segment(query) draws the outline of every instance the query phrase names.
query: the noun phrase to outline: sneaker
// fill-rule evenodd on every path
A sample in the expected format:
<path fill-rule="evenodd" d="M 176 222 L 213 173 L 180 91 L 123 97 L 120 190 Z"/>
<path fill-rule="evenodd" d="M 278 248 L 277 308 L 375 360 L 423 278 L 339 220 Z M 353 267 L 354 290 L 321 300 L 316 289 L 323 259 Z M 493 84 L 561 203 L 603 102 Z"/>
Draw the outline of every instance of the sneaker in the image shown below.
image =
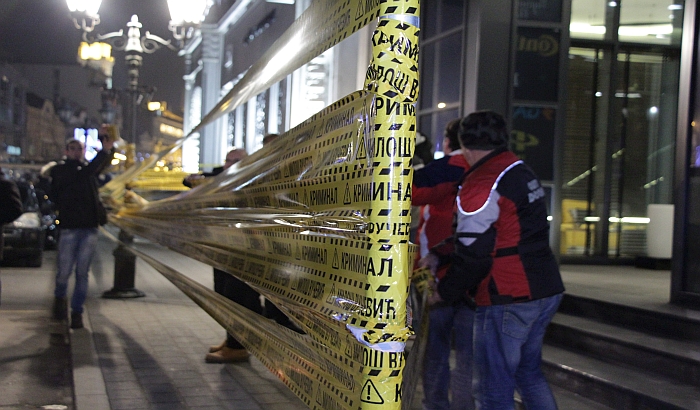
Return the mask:
<path fill-rule="evenodd" d="M 67 298 L 62 298 L 56 297 L 54 300 L 53 310 L 52 311 L 53 319 L 61 321 L 67 319 Z"/>
<path fill-rule="evenodd" d="M 225 346 L 220 350 L 213 353 L 208 353 L 205 357 L 205 363 L 232 363 L 241 362 L 247 360 L 250 354 L 244 349 L 233 349 Z"/>
<path fill-rule="evenodd" d="M 81 329 L 84 327 L 82 317 L 82 313 L 75 313 L 75 312 L 71 314 L 71 323 L 70 325 L 71 329 Z"/>
<path fill-rule="evenodd" d="M 223 349 L 226 345 L 227 340 L 224 340 L 221 344 L 214 346 L 210 346 L 209 349 L 209 353 L 214 353 L 219 351 Z"/>

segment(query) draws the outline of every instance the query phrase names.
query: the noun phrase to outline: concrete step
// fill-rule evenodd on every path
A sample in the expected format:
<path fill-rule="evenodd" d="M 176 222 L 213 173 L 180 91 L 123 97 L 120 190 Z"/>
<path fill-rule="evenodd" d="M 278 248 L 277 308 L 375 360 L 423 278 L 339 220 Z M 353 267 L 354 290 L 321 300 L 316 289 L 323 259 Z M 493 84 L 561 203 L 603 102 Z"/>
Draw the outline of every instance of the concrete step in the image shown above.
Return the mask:
<path fill-rule="evenodd" d="M 559 409 L 566 410 L 616 410 L 604 405 L 555 385 L 550 385 L 550 386 L 554 395 Z M 516 409 L 521 410 L 526 410 L 519 399 L 516 394 Z"/>
<path fill-rule="evenodd" d="M 672 378 L 619 363 L 614 364 L 579 353 L 551 345 L 545 345 L 543 349 L 543 370 L 551 384 L 616 410 L 637 410 L 641 409 L 666 410 L 700 409 L 700 387 L 686 383 L 680 383 Z"/>
<path fill-rule="evenodd" d="M 559 309 L 559 312 L 575 316 L 584 317 L 601 322 L 658 336 L 667 339 L 682 340 L 700 342 L 700 320 L 685 316 L 681 313 L 675 314 L 663 311 L 646 309 L 607 302 L 569 294 L 565 294 Z"/>
<path fill-rule="evenodd" d="M 547 331 L 546 343 L 571 350 L 610 363 L 622 363 L 643 370 L 656 373 L 672 379 L 679 383 L 686 383 L 700 387 L 700 343 L 663 337 L 607 324 L 585 318 L 569 315 L 559 312 L 555 316 Z"/>

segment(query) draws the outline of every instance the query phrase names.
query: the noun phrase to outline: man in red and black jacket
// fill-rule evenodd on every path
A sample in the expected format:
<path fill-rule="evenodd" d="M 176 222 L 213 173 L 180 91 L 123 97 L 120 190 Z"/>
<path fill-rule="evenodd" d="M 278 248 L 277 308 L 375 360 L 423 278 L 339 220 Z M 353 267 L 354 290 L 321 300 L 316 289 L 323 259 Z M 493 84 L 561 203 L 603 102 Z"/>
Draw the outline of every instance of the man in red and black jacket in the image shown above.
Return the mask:
<path fill-rule="evenodd" d="M 440 280 L 431 301 L 451 302 L 463 297 L 468 292 L 473 295 L 477 306 L 474 330 L 474 392 L 478 409 L 513 408 L 515 389 L 519 392 L 526 408 L 541 409 L 556 409 L 556 403 L 540 368 L 542 344 L 545 331 L 560 303 L 564 288 L 557 263 L 549 245 L 549 230 L 544 190 L 532 170 L 508 150 L 508 134 L 505 121 L 502 116 L 492 111 L 478 111 L 460 121 L 459 137 L 464 157 L 471 167 L 462 181 L 456 202 L 456 226 L 454 239 L 449 245 L 436 247 L 420 263 L 436 270 L 440 264 L 451 263 L 445 276 Z"/>

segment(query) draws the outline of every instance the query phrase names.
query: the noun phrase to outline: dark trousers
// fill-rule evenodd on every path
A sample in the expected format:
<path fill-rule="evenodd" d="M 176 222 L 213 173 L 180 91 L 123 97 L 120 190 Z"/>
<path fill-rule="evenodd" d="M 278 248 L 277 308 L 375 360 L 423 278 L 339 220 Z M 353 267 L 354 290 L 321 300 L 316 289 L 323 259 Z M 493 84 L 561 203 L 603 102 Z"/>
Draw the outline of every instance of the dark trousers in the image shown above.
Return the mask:
<path fill-rule="evenodd" d="M 258 314 L 262 314 L 262 308 L 259 297 L 259 293 L 253 289 L 244 282 L 226 272 L 215 268 L 214 271 L 214 290 L 218 293 L 225 297 Z M 227 333 L 227 337 L 226 346 L 233 349 L 244 349 L 243 345 L 231 335 Z"/>

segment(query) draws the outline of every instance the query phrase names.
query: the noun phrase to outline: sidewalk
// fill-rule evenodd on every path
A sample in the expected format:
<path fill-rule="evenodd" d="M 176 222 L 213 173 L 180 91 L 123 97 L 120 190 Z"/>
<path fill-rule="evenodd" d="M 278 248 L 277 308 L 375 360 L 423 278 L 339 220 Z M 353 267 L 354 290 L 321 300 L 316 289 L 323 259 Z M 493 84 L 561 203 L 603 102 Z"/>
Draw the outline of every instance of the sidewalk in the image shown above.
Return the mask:
<path fill-rule="evenodd" d="M 54 410 L 73 409 L 73 393 L 71 373 L 71 356 L 67 327 L 50 320 L 50 311 L 52 296 L 55 259 L 52 252 L 47 254 L 42 268 L 14 268 L 0 267 L 0 276 L 2 280 L 2 298 L 0 308 L 0 409 L 6 410 L 33 409 L 49 406 Z"/>
<path fill-rule="evenodd" d="M 91 275 L 89 294 L 84 317 L 86 329 L 69 331 L 65 325 L 50 321 L 55 260 L 55 251 L 46 252 L 43 268 L 0 268 L 3 283 L 2 304 L 0 308 L 0 410 L 36 409 L 41 408 L 60 410 L 180 409 L 291 410 L 308 408 L 289 389 L 253 356 L 247 363 L 220 365 L 204 363 L 204 356 L 209 346 L 220 343 L 226 333 L 214 320 L 149 265 L 137 258 L 136 287 L 147 295 L 142 298 L 117 300 L 101 298 L 102 292 L 112 289 L 114 264 L 112 254 L 115 244 L 101 235 Z M 670 272 L 641 270 L 630 267 L 608 267 L 563 265 L 562 272 L 569 293 L 693 317 L 700 313 L 668 305 Z M 211 267 L 148 242 L 136 240 L 136 247 L 208 287 L 212 287 L 213 277 Z M 413 402 L 413 409 L 420 409 L 420 390 Z"/>
<path fill-rule="evenodd" d="M 226 335 L 223 329 L 208 315 L 161 275 L 142 260 L 137 259 L 136 287 L 147 294 L 142 298 L 117 300 L 101 298 L 101 293 L 112 288 L 113 280 L 113 258 L 111 253 L 115 245 L 106 238 L 101 238 L 98 250 L 99 258 L 93 263 L 93 275 L 86 310 L 86 330 L 71 331 L 76 410 L 121 409 L 222 409 L 251 410 L 257 409 L 290 410 L 307 408 L 290 390 L 253 356 L 248 362 L 237 364 L 205 364 L 204 358 L 209 346 L 220 343 Z M 162 262 L 174 267 L 200 283 L 210 287 L 213 283 L 212 268 L 153 244 L 137 241 L 136 246 Z"/>
<path fill-rule="evenodd" d="M 0 410 L 37 409 L 70 410 L 168 409 L 299 410 L 308 408 L 289 389 L 253 356 L 247 362 L 236 364 L 205 364 L 204 357 L 210 345 L 220 344 L 226 333 L 215 321 L 160 274 L 138 258 L 136 286 L 146 294 L 144 298 L 117 300 L 101 298 L 102 293 L 112 288 L 114 264 L 112 254 L 115 244 L 101 235 L 90 277 L 90 287 L 84 315 L 85 329 L 69 330 L 66 324 L 50 320 L 56 251 L 45 252 L 42 268 L 0 268 L 3 288 L 0 309 Z M 137 241 L 136 246 L 210 288 L 213 282 L 212 268 L 153 244 Z"/>

